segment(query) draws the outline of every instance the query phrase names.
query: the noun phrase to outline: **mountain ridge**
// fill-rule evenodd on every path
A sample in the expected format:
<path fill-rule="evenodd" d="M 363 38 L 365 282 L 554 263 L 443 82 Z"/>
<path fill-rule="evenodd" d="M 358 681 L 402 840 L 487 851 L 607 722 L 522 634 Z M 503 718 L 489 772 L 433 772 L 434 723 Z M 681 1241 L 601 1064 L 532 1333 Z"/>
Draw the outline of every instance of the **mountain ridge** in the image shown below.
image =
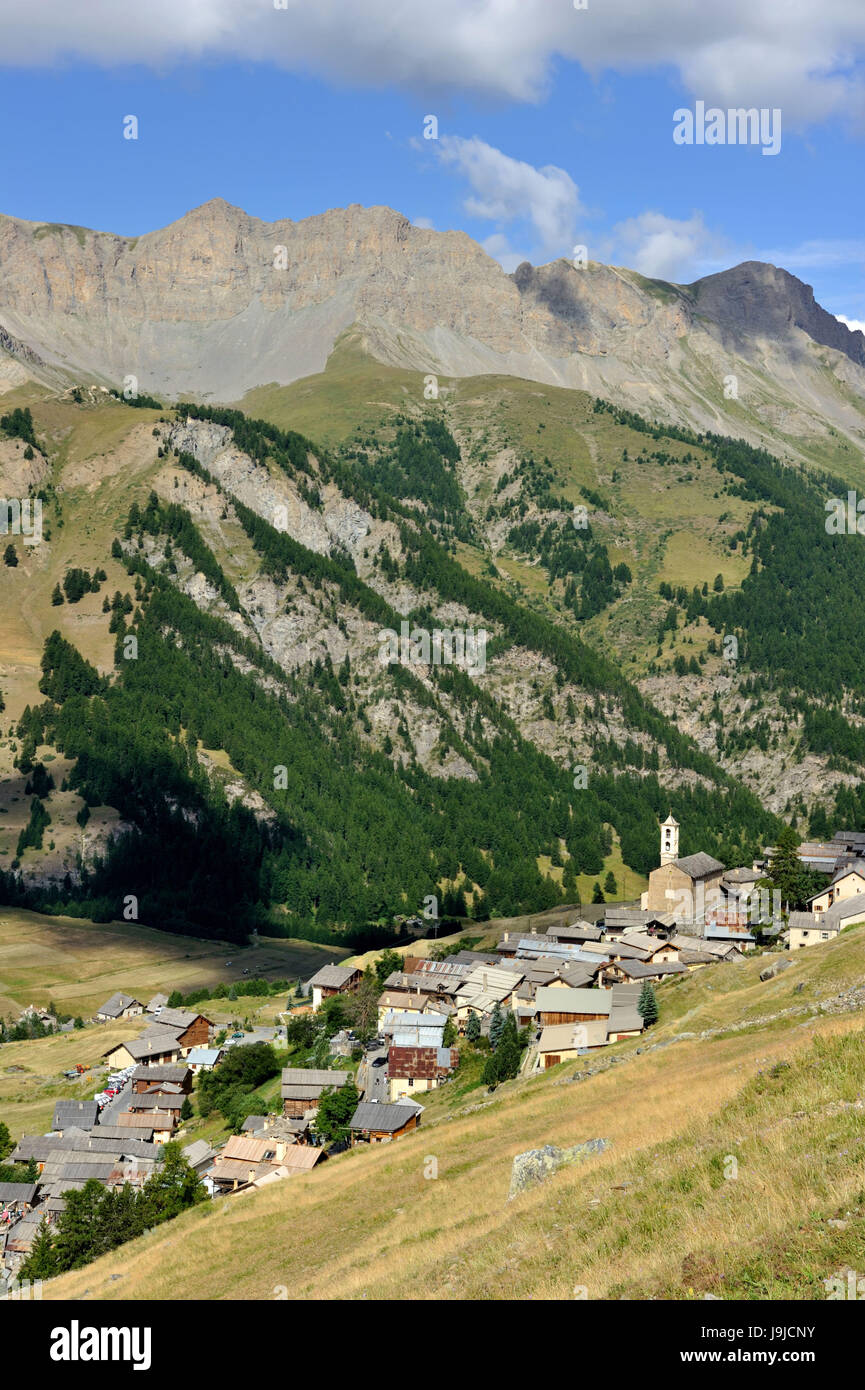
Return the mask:
<path fill-rule="evenodd" d="M 353 204 L 297 220 L 262 221 L 218 198 L 200 205 L 172 223 L 135 237 L 0 216 L 0 346 L 40 380 L 88 380 L 116 387 L 132 376 L 141 392 L 233 403 L 267 382 L 282 386 L 323 369 L 342 332 L 357 329 L 372 356 L 385 363 L 452 378 L 499 374 L 585 390 L 661 419 L 764 441 L 779 432 L 794 455 L 835 428 L 860 446 L 865 435 L 865 339 L 818 306 L 811 288 L 781 268 L 750 261 L 683 286 L 647 278 L 634 271 L 590 261 L 583 269 L 562 258 L 537 267 L 525 262 L 511 276 L 464 232 L 420 229 L 394 209 Z"/>

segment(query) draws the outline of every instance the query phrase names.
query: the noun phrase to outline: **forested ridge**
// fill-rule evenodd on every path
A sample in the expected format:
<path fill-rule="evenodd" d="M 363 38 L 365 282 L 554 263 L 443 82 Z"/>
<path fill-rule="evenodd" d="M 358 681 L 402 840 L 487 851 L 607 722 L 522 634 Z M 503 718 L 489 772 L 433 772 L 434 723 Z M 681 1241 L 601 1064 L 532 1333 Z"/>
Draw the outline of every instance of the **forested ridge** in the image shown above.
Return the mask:
<path fill-rule="evenodd" d="M 140 920 L 178 931 L 241 940 L 251 927 L 327 940 L 383 940 L 395 913 L 416 912 L 425 897 L 461 881 L 477 918 L 538 910 L 574 899 L 576 873 L 600 874 L 616 831 L 625 863 L 644 874 L 657 863 L 657 823 L 671 810 L 683 827 L 682 853 L 704 850 L 730 863 L 746 862 L 777 830 L 775 818 L 649 704 L 610 661 L 563 627 L 462 566 L 452 552 L 452 539 L 465 524 L 451 469 L 457 444 L 437 419 L 399 431 L 386 469 L 378 471 L 325 454 L 301 437 L 230 411 L 186 405 L 180 413 L 221 423 L 260 466 L 277 464 L 315 500 L 325 477 L 374 515 L 397 523 L 402 552 L 385 563 L 423 595 L 411 621 L 433 620 L 440 604 L 457 603 L 498 630 L 497 650 L 516 644 L 549 658 L 559 675 L 593 696 L 596 718 L 612 698 L 634 736 L 621 742 L 596 734 L 586 787 L 523 736 L 495 699 L 464 671 L 432 667 L 426 682 L 401 665 L 387 669 L 389 691 L 435 711 L 443 726 L 442 739 L 471 767 L 473 777 L 434 776 L 419 763 L 399 721 L 392 733 L 401 761 L 365 738 L 365 702 L 349 667 L 319 660 L 299 674 L 283 671 L 262 648 L 250 624 L 240 631 L 178 590 L 175 551 L 206 576 L 230 611 L 240 611 L 238 594 L 186 508 L 151 495 L 144 507 L 133 506 L 114 547 L 135 584 L 135 603 L 112 608 L 116 672 L 105 682 L 58 633 L 46 642 L 41 706 L 27 711 L 18 733 L 32 744 L 48 742 L 77 761 L 68 782 L 90 806 L 114 805 L 129 827 L 84 874 L 81 885 L 28 893 L 12 871 L 0 879 L 3 896 L 62 911 L 118 916 L 126 895 L 136 895 Z M 264 572 L 280 583 L 292 576 L 379 626 L 398 626 L 400 616 L 380 593 L 359 577 L 347 552 L 315 553 L 226 493 Z M 199 748 L 224 750 L 236 771 L 269 808 L 266 815 L 227 799 L 196 754 Z M 579 572 L 572 541 L 563 550 L 550 539 L 547 562 L 566 573 Z M 657 749 L 672 767 L 690 771 L 692 785 L 664 786 Z M 221 487 L 191 454 L 177 453 L 180 466 Z M 560 884 L 539 871 L 539 855 L 564 869 Z M 163 548 L 164 559 L 153 566 L 145 557 L 144 538 Z M 426 523 L 425 507 L 440 520 L 438 537 Z M 594 550 L 591 536 L 578 545 L 582 559 Z M 138 643 L 135 660 L 124 655 L 130 635 Z"/>

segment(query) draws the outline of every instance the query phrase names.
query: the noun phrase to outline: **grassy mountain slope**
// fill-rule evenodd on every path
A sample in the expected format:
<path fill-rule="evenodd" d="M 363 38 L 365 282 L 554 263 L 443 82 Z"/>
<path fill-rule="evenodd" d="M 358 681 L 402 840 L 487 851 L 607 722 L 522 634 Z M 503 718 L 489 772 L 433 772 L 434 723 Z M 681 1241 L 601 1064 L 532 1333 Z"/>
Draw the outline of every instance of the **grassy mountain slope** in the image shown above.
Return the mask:
<path fill-rule="evenodd" d="M 361 1148 L 260 1193 L 211 1203 L 88 1267 L 46 1286 L 48 1299 L 275 1298 L 354 1298 L 439 1299 L 573 1298 L 581 1285 L 590 1299 L 605 1298 L 824 1298 L 824 1281 L 843 1266 L 861 1267 L 865 1195 L 862 1179 L 862 1098 L 865 1070 L 862 1011 L 863 932 L 861 928 L 797 957 L 791 969 L 767 984 L 759 983 L 760 960 L 712 968 L 660 988 L 661 1019 L 648 1037 L 501 1087 L 493 1097 L 456 1079 L 431 1098 L 419 1132 L 382 1149 Z M 542 1186 L 507 1203 L 512 1157 L 546 1142 L 565 1146 L 595 1137 L 613 1140 L 606 1154 L 560 1172 Z"/>

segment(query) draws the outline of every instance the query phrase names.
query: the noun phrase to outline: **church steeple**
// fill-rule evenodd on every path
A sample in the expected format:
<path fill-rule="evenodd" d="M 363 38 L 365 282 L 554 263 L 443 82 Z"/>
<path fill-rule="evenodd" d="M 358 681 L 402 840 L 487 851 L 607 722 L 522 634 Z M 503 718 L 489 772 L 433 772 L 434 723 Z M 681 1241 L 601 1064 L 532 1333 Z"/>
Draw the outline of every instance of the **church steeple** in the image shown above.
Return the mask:
<path fill-rule="evenodd" d="M 679 825 L 670 813 L 661 826 L 661 839 L 660 862 L 662 866 L 675 860 L 679 857 Z"/>

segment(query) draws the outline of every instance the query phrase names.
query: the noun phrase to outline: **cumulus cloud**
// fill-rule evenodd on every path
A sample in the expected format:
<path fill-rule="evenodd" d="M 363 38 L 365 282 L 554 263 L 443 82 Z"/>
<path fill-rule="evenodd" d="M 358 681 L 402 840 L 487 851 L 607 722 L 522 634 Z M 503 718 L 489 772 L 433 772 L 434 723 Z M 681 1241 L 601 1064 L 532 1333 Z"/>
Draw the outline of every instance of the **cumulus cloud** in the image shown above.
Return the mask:
<path fill-rule="evenodd" d="M 538 168 L 527 162 L 515 159 L 476 137 L 444 136 L 438 143 L 439 158 L 465 178 L 471 191 L 464 201 L 464 209 L 470 216 L 498 223 L 498 231 L 486 244 L 498 248 L 490 254 L 515 254 L 508 250 L 500 229 L 514 223 L 529 223 L 542 254 L 551 257 L 570 253 L 574 242 L 577 219 L 582 210 L 577 185 L 566 171 L 552 164 Z"/>
<path fill-rule="evenodd" d="M 646 276 L 681 283 L 686 283 L 728 262 L 729 255 L 724 240 L 705 225 L 702 213 L 696 212 L 688 219 L 675 219 L 656 211 L 647 211 L 614 226 L 613 239 L 617 258 Z"/>
<path fill-rule="evenodd" d="M 270 0 L 163 0 L 134 5 L 98 0 L 72 6 L 68 0 L 0 0 L 1 64 L 37 66 L 76 56 L 108 64 L 140 62 L 161 65 L 185 58 L 233 58 L 272 61 L 292 70 L 311 71 L 358 85 L 396 84 L 423 92 L 464 90 L 517 100 L 536 100 L 542 95 L 557 57 L 575 60 L 591 72 L 675 69 L 694 95 L 720 105 L 782 106 L 787 121 L 820 119 L 835 113 L 864 114 L 865 7 L 860 0 L 784 0 L 729 0 L 723 5 L 696 5 L 690 0 L 619 0 L 578 11 L 565 0 L 439 0 L 433 6 L 413 0 L 280 0 L 281 10 Z"/>
<path fill-rule="evenodd" d="M 834 315 L 840 322 L 848 327 L 852 331 L 859 331 L 865 333 L 865 321 L 853 319 L 849 318 L 843 314 Z"/>

